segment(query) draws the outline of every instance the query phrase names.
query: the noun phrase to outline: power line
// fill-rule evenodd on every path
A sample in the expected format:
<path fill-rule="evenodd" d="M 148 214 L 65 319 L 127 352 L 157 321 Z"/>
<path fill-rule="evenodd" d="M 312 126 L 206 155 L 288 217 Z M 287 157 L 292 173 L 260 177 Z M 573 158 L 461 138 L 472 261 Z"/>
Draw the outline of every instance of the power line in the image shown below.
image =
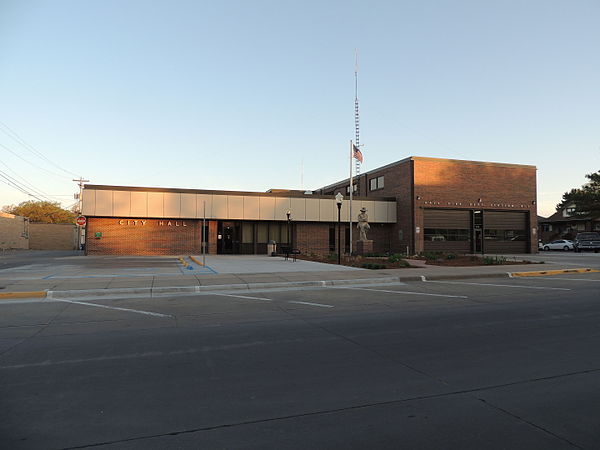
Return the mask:
<path fill-rule="evenodd" d="M 42 170 L 57 177 L 62 178 L 62 179 L 67 178 L 65 175 L 61 175 L 42 167 L 35 164 L 28 160 L 24 158 L 16 152 L 12 150 L 4 144 L 0 143 L 0 147 L 2 147 L 23 161 L 38 169 Z"/>
<path fill-rule="evenodd" d="M 13 170 L 5 163 L 1 160 L 0 163 L 3 165 L 11 172 L 22 181 L 17 182 L 21 184 L 26 188 L 30 189 L 37 194 L 43 196 L 49 200 L 54 201 L 49 197 L 58 197 L 46 193 L 40 189 L 36 188 L 33 184 L 29 183 L 26 179 L 22 177 Z M 10 178 L 15 181 L 17 181 L 12 175 Z M 6 175 L 9 176 L 6 172 L 2 172 Z"/>
<path fill-rule="evenodd" d="M 4 180 L 0 180 L 1 181 L 6 184 L 12 187 L 25 194 L 35 198 L 40 201 L 44 201 L 43 199 L 36 195 L 30 192 L 26 189 L 17 183 L 9 176 L 4 173 L 5 172 L 0 171 L 0 177 L 4 178 Z"/>
<path fill-rule="evenodd" d="M 0 121 L 0 125 L 5 129 L 0 128 L 4 133 L 20 144 L 32 153 L 60 170 L 70 175 L 76 176 L 76 174 L 64 168 L 50 159 L 45 156 L 44 154 L 28 143 L 17 133 L 7 125 L 4 122 Z"/>

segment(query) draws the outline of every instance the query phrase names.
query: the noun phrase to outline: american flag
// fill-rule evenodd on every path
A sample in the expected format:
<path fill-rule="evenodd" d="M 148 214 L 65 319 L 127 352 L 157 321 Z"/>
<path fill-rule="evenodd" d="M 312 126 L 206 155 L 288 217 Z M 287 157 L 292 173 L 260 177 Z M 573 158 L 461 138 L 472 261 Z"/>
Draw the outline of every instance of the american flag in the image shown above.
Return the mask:
<path fill-rule="evenodd" d="M 354 144 L 352 145 L 353 149 L 353 157 L 362 163 L 364 162 L 362 153 L 359 148 L 357 148 Z"/>

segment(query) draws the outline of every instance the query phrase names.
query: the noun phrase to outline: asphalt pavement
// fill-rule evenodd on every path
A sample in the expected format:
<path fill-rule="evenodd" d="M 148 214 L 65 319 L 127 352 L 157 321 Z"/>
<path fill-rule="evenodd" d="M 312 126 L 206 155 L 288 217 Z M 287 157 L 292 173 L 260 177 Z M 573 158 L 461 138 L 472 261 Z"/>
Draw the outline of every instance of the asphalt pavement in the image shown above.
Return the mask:
<path fill-rule="evenodd" d="M 158 298 L 4 300 L 0 305 L 0 448 L 250 448 L 303 449 L 307 448 L 530 449 L 598 448 L 600 444 L 600 273 L 587 273 L 528 278 L 489 278 L 418 281 L 360 285 L 220 291 Z"/>

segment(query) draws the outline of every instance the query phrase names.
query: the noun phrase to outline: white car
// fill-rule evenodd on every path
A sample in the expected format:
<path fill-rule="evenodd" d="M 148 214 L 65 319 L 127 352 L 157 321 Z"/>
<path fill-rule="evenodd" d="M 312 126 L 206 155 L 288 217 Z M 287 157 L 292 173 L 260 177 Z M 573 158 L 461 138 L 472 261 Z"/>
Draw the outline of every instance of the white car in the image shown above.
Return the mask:
<path fill-rule="evenodd" d="M 546 244 L 543 244 L 543 250 L 547 251 L 552 250 L 562 250 L 566 251 L 573 250 L 574 248 L 573 241 L 569 240 L 556 240 Z"/>

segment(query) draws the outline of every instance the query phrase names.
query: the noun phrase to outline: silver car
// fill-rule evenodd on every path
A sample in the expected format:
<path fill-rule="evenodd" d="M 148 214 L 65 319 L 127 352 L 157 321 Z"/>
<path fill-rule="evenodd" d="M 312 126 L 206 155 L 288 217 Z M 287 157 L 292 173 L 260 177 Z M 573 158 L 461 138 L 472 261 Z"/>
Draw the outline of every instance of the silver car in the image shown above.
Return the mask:
<path fill-rule="evenodd" d="M 573 241 L 569 240 L 556 240 L 546 244 L 543 244 L 543 250 L 547 251 L 552 250 L 561 250 L 566 251 L 573 250 L 574 246 Z"/>

